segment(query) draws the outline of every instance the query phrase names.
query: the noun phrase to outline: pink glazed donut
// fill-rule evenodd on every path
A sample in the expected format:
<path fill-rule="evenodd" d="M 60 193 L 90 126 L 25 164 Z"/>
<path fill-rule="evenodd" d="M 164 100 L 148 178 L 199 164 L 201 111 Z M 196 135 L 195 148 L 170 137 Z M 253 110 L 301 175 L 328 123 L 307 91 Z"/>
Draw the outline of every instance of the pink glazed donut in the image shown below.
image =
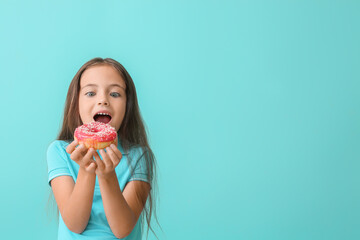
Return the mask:
<path fill-rule="evenodd" d="M 79 144 L 83 143 L 87 148 L 102 149 L 103 149 L 109 146 L 113 143 L 115 143 L 115 142 L 117 135 L 116 129 L 108 124 L 107 124 L 100 122 L 94 122 L 96 121 L 86 124 L 82 125 L 76 128 L 74 133 L 74 137 L 79 143 Z"/>

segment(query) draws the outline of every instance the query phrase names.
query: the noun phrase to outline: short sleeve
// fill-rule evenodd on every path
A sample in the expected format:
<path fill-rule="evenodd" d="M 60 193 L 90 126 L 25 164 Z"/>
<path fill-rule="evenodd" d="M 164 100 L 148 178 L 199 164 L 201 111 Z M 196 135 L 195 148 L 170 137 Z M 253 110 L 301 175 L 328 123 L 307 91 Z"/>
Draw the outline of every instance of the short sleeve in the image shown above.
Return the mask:
<path fill-rule="evenodd" d="M 136 181 L 134 180 L 144 181 L 150 183 L 149 179 L 148 178 L 148 172 L 147 161 L 146 156 L 148 156 L 148 152 L 146 150 L 145 152 L 141 151 L 142 153 L 138 159 L 137 159 L 133 175 L 132 174 L 129 180 L 130 181 Z"/>
<path fill-rule="evenodd" d="M 62 145 L 60 141 L 56 140 L 50 144 L 47 150 L 47 154 L 48 174 L 48 182 L 51 187 L 51 180 L 59 176 L 68 175 L 68 176 L 72 176 L 69 169 L 67 162 L 67 158 L 65 150 Z"/>

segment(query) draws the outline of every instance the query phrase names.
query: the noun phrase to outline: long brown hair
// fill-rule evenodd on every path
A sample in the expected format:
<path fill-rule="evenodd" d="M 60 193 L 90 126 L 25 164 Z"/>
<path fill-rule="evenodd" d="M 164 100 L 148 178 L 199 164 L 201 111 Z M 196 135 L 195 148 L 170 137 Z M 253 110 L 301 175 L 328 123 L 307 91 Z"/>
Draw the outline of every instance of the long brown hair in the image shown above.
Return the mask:
<path fill-rule="evenodd" d="M 77 127 L 83 124 L 80 117 L 79 110 L 79 103 L 80 81 L 82 75 L 85 70 L 93 66 L 105 65 L 109 65 L 115 68 L 123 79 L 126 85 L 126 110 L 124 118 L 119 130 L 118 131 L 119 140 L 125 152 L 127 152 L 133 147 L 140 147 L 144 150 L 144 154 L 148 171 L 147 179 L 150 182 L 151 188 L 147 201 L 142 203 L 143 204 L 146 215 L 141 214 L 142 218 L 142 233 L 144 228 L 144 218 L 146 217 L 148 227 L 147 230 L 147 236 L 148 238 L 149 228 L 156 235 L 150 224 L 152 215 L 154 212 L 154 216 L 158 224 L 161 228 L 156 216 L 156 197 L 155 193 L 158 187 L 157 185 L 156 162 L 155 156 L 149 145 L 144 123 L 140 113 L 135 86 L 131 77 L 123 65 L 113 59 L 109 58 L 102 59 L 104 58 L 94 58 L 85 63 L 78 71 L 72 80 L 69 87 L 65 104 L 62 127 L 57 137 L 57 140 L 72 141 L 74 138 L 73 133 Z M 127 161 L 131 161 L 129 157 Z M 130 173 L 134 173 L 132 169 Z"/>

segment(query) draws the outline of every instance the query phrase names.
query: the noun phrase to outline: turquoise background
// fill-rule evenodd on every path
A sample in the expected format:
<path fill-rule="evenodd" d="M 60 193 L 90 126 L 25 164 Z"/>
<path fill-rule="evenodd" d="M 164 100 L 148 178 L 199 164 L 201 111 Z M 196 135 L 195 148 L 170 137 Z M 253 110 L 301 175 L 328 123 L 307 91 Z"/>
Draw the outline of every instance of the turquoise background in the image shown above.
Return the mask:
<path fill-rule="evenodd" d="M 93 57 L 111 57 L 123 64 L 133 78 L 136 85 L 141 112 L 148 127 L 150 142 L 158 162 L 159 201 L 157 206 L 158 216 L 163 232 L 153 221 L 159 239 L 249 239 L 253 240 L 324 239 L 360 239 L 360 98 L 359 94 L 360 82 L 360 1 L 264 1 L 61 1 L 2 1 L 0 3 L 0 26 L 1 136 L 1 174 L 0 227 L 1 239 L 55 239 L 57 234 L 56 215 L 47 205 L 50 189 L 47 183 L 46 148 L 59 132 L 65 99 L 70 81 L 81 66 Z M 157 239 L 151 233 L 149 239 Z"/>

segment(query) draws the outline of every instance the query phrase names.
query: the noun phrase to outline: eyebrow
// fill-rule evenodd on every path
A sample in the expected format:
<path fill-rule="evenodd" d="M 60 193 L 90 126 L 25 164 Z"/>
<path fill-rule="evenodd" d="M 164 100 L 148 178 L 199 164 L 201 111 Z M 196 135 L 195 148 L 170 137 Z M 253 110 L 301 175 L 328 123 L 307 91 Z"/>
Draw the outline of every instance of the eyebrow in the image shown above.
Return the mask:
<path fill-rule="evenodd" d="M 82 88 L 93 86 L 94 87 L 98 87 L 98 85 L 96 84 L 88 84 L 84 86 L 80 89 L 84 89 Z M 116 86 L 121 88 L 125 90 L 126 89 L 118 84 L 112 84 L 108 86 L 112 87 L 115 86 Z"/>

